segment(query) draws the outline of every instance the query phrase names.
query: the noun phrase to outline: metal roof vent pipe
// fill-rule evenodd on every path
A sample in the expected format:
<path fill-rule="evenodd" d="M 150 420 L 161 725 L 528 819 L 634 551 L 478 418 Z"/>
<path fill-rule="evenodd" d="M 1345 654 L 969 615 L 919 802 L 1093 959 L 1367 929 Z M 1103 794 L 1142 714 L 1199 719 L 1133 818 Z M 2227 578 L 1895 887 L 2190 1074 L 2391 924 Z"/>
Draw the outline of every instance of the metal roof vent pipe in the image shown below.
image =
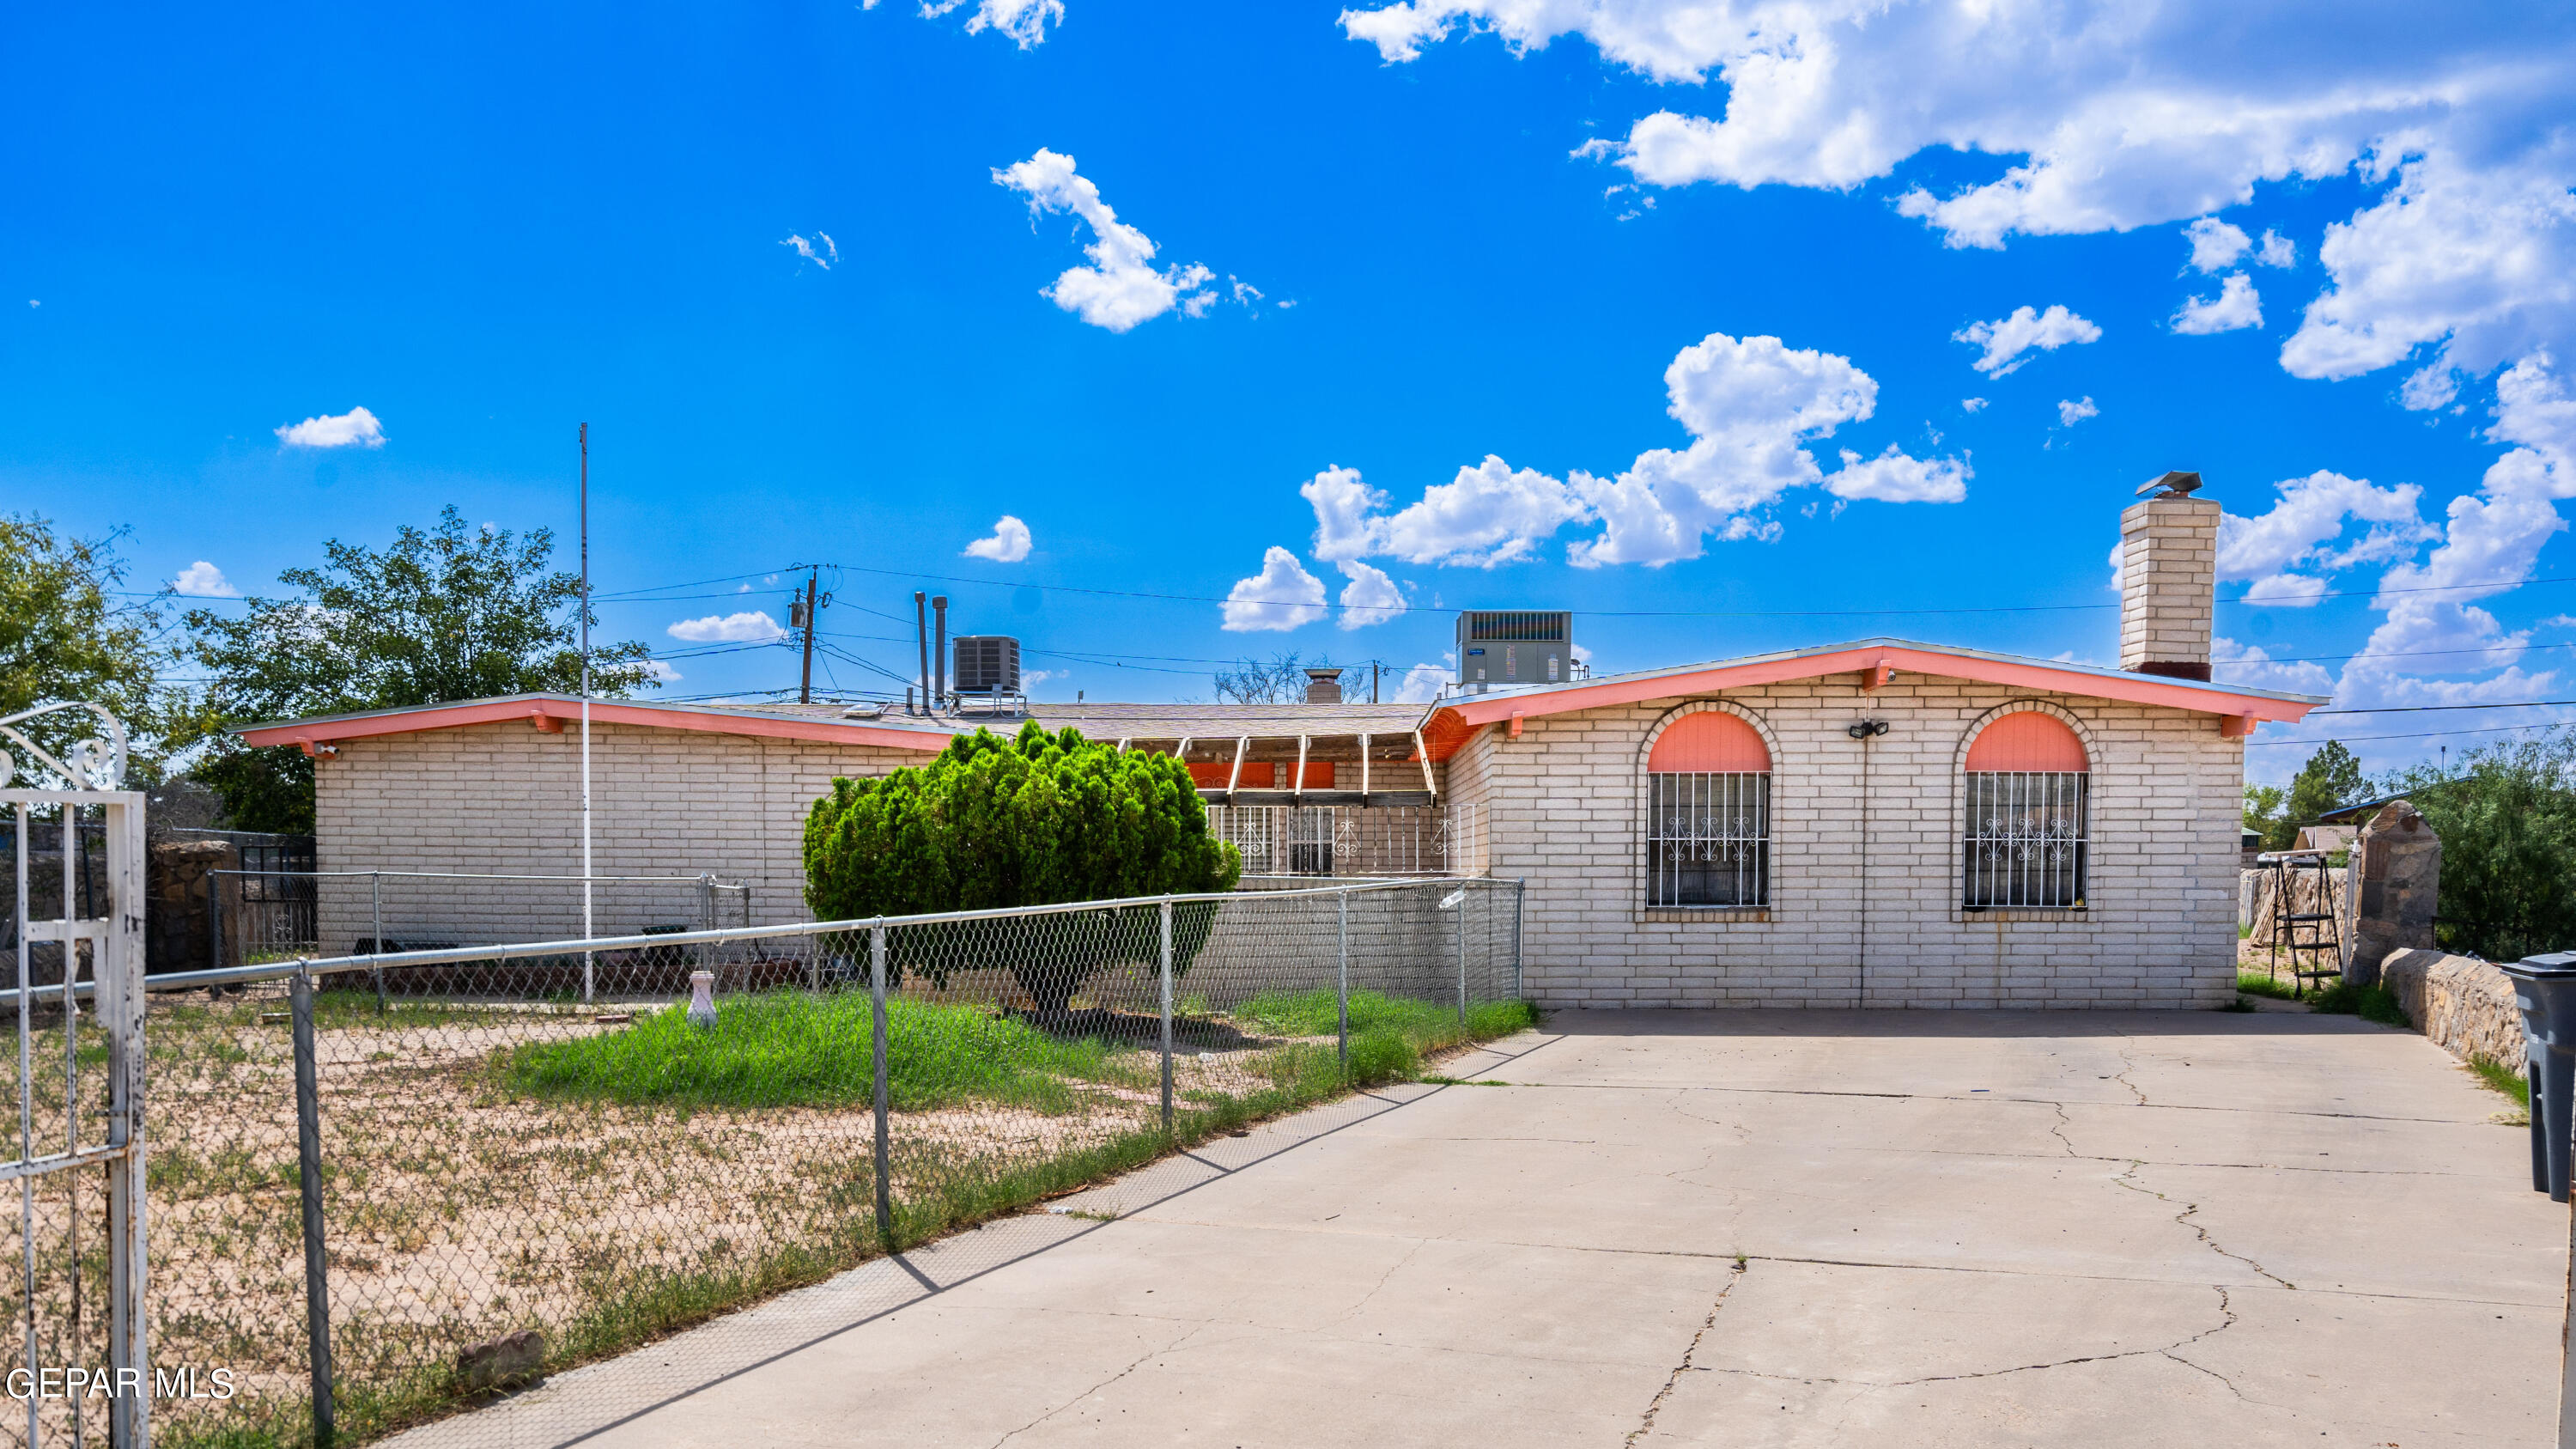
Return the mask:
<path fill-rule="evenodd" d="M 934 619 L 934 634 L 932 660 L 936 675 L 931 707 L 934 715 L 947 704 L 949 693 L 949 669 L 947 637 L 947 619 L 948 599 L 944 596 L 934 596 L 932 600 Z"/>
<path fill-rule="evenodd" d="M 1309 704 L 1338 704 L 1343 702 L 1342 675 L 1344 671 L 1340 666 L 1307 666 L 1304 671 L 1308 678 L 1304 701 Z"/>

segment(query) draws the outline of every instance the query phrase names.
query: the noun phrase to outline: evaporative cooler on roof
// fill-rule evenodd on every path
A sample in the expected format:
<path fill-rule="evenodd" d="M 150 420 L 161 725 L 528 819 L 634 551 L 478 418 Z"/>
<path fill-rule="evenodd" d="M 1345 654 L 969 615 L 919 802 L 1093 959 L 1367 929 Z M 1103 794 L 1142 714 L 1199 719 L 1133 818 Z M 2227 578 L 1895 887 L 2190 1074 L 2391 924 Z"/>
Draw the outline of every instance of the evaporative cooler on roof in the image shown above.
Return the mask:
<path fill-rule="evenodd" d="M 1458 683 L 1472 690 L 1501 685 L 1555 684 L 1570 679 L 1572 614 L 1568 611 L 1493 610 L 1460 612 L 1457 623 Z"/>
<path fill-rule="evenodd" d="M 1010 636 L 958 636 L 953 638 L 952 688 L 959 694 L 1018 694 L 1021 689 L 1020 641 Z"/>

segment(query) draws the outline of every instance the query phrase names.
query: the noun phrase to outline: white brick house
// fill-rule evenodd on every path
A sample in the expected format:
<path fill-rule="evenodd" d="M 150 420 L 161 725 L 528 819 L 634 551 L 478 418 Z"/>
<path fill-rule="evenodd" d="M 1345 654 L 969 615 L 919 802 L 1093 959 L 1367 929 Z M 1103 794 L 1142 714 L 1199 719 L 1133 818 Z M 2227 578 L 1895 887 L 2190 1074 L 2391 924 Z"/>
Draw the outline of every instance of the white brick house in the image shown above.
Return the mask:
<path fill-rule="evenodd" d="M 1429 706 L 1035 706 L 1041 723 L 1186 756 L 1212 802 L 1275 802 L 1306 810 L 1440 807 L 1453 864 L 1527 882 L 1524 987 L 1547 1006 L 2191 1007 L 2233 997 L 2243 739 L 2260 720 L 2297 720 L 2322 699 L 2208 683 L 2218 504 L 2169 492 L 2124 513 L 2122 666 L 2114 670 L 1884 638 L 1567 683 L 1454 694 Z M 798 908 L 798 822 L 833 774 L 877 774 L 942 747 L 954 722 L 847 721 L 833 711 L 593 704 L 603 871 L 724 869 L 753 876 L 757 913 L 780 920 Z M 569 699 L 496 700 L 246 730 L 252 744 L 299 743 L 317 755 L 324 868 L 574 869 L 578 858 Z"/>

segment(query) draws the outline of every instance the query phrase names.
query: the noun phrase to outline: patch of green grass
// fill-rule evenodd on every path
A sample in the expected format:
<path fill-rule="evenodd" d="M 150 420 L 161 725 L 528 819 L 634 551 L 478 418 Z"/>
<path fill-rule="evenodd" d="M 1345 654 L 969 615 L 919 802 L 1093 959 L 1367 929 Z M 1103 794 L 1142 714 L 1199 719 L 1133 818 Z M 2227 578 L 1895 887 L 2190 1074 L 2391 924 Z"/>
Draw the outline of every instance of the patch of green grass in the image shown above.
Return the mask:
<path fill-rule="evenodd" d="M 536 1096 L 604 1099 L 622 1103 L 747 1108 L 853 1105 L 873 1098 L 873 1032 L 871 1002 L 865 995 L 818 997 L 790 990 L 726 998 L 711 1029 L 692 1027 L 679 1006 L 640 1016 L 629 1026 L 567 1041 L 524 1045 L 507 1055 L 500 1068 L 509 1087 Z M 1065 1110 L 1077 1101 L 1070 1083 L 1115 1081 L 1141 1086 L 1149 1074 L 1138 1052 L 1093 1038 L 1059 1039 L 1022 1020 L 969 1005 L 941 1005 L 898 999 L 887 1002 L 890 1105 L 910 1112 L 972 1099 L 1007 1101 L 1041 1110 Z"/>
<path fill-rule="evenodd" d="M 2380 986 L 2358 986 L 2346 980 L 2337 980 L 2333 984 L 2312 993 L 2308 998 L 2314 1010 L 2320 1013 L 2357 1015 L 2366 1020 L 2399 1027 L 2412 1026 L 2392 994 Z"/>
<path fill-rule="evenodd" d="M 2467 1064 L 2484 1085 L 2508 1097 L 2528 1110 L 2529 1104 L 2529 1086 L 2524 1067 L 2520 1064 L 2507 1064 L 2483 1055 L 2471 1056 Z"/>
<path fill-rule="evenodd" d="M 1423 1051 L 1436 1051 L 1467 1042 L 1496 1038 L 1535 1024 L 1536 1011 L 1525 1001 L 1484 1002 L 1470 1005 L 1462 1022 L 1454 1003 L 1391 996 L 1360 989 L 1349 994 L 1349 1024 L 1355 1044 L 1361 1035 L 1376 1031 L 1393 1032 Z M 1269 1033 L 1294 1036 L 1328 1036 L 1337 1032 L 1336 994 L 1330 987 L 1301 992 L 1272 992 L 1255 996 L 1235 1008 L 1232 1017 Z"/>
<path fill-rule="evenodd" d="M 2241 993 L 2275 999 L 2293 999 L 2296 994 L 2292 983 L 2265 973 L 2239 970 L 2236 989 Z"/>

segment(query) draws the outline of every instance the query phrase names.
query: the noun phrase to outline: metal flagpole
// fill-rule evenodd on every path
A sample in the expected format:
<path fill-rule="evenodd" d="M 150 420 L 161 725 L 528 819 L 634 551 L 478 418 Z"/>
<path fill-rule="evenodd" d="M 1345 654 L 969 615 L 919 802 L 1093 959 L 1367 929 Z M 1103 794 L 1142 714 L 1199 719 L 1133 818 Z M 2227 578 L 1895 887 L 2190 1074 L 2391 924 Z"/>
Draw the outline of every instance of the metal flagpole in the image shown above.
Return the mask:
<path fill-rule="evenodd" d="M 583 938 L 595 937 L 593 895 L 590 682 L 590 595 L 587 517 L 587 422 L 580 424 L 580 505 L 579 516 L 581 588 L 580 648 L 581 810 L 583 897 Z M 585 950 L 583 961 L 583 1001 L 592 1001 L 594 993 L 594 954 Z"/>

